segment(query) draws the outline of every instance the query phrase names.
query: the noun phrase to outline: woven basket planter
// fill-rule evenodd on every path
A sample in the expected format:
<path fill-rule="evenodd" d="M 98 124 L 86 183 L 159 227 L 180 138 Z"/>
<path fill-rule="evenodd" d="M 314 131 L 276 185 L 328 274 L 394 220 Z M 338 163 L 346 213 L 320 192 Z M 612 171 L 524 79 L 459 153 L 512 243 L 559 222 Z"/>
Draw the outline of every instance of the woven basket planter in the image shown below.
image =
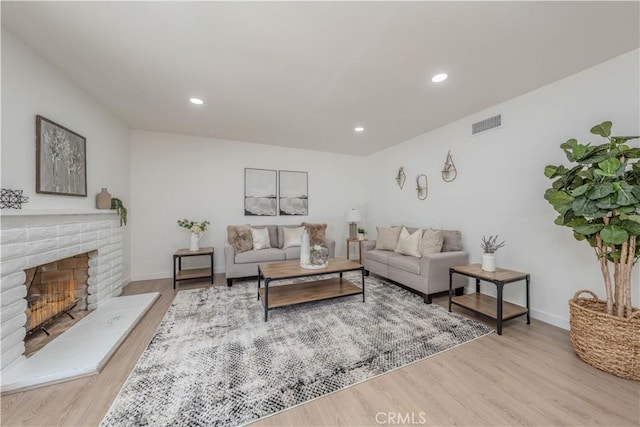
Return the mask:
<path fill-rule="evenodd" d="M 601 300 L 591 291 L 583 290 L 578 292 L 569 300 L 570 310 L 570 336 L 576 354 L 584 361 L 590 365 L 617 376 L 640 381 L 640 310 L 634 308 L 632 316 L 628 318 L 622 318 L 606 314 L 606 301 Z M 578 297 L 583 293 L 591 294 L 591 298 Z"/>

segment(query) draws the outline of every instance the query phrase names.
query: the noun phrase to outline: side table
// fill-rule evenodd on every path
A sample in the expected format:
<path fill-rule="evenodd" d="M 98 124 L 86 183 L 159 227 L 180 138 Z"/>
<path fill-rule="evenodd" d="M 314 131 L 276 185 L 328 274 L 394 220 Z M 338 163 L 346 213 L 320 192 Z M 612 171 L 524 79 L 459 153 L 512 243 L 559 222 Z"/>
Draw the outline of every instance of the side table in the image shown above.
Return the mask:
<path fill-rule="evenodd" d="M 213 285 L 214 281 L 214 247 L 205 247 L 195 251 L 191 251 L 188 249 L 179 249 L 173 256 L 173 289 L 176 289 L 176 285 L 178 281 L 201 278 L 210 278 Z M 183 270 L 182 267 L 182 257 L 192 257 L 195 256 L 210 256 L 210 268 L 187 269 Z M 176 260 L 177 262 L 177 269 L 176 266 Z"/>
<path fill-rule="evenodd" d="M 529 298 L 530 274 L 500 268 L 496 268 L 496 272 L 487 272 L 481 269 L 481 264 L 463 265 L 449 268 L 449 312 L 451 312 L 452 303 L 484 315 L 496 320 L 497 324 L 497 331 L 498 335 L 502 335 L 502 322 L 526 314 L 527 320 L 527 324 L 530 324 L 530 305 Z M 503 288 L 505 284 L 522 281 L 523 279 L 526 283 L 526 307 L 521 306 L 507 302 L 503 302 Z M 476 279 L 476 293 L 453 297 L 452 280 L 453 274 L 459 274 Z M 480 280 L 492 283 L 497 287 L 497 298 L 480 293 Z"/>
<path fill-rule="evenodd" d="M 362 258 L 362 243 L 368 239 L 348 238 L 346 239 L 347 247 L 347 260 L 351 259 L 350 258 L 350 244 L 353 243 L 358 243 L 359 264 L 363 265 Z"/>

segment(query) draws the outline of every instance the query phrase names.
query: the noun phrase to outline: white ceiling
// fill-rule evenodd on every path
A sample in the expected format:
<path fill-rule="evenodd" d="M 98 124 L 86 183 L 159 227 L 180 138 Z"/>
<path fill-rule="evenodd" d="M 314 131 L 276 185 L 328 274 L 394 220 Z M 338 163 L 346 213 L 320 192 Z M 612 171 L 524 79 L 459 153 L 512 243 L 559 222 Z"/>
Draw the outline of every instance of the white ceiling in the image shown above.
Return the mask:
<path fill-rule="evenodd" d="M 1 2 L 2 23 L 133 128 L 361 155 L 376 152 L 639 47 L 639 2 L 192 2 Z M 449 73 L 449 80 L 436 86 L 429 78 L 439 72 Z M 206 101 L 198 108 L 187 101 L 194 95 Z M 360 135 L 352 130 L 357 124 L 366 128 Z"/>

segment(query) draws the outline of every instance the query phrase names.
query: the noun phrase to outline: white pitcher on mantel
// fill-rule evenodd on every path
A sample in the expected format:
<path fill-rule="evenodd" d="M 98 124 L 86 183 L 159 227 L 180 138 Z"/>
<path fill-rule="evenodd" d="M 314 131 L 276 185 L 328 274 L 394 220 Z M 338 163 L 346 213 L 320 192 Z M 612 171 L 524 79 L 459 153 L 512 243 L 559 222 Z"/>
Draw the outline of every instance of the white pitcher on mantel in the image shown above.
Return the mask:
<path fill-rule="evenodd" d="M 190 235 L 190 245 L 189 250 L 192 251 L 198 251 L 199 249 L 199 241 L 202 237 L 203 233 L 195 233 L 191 232 Z"/>

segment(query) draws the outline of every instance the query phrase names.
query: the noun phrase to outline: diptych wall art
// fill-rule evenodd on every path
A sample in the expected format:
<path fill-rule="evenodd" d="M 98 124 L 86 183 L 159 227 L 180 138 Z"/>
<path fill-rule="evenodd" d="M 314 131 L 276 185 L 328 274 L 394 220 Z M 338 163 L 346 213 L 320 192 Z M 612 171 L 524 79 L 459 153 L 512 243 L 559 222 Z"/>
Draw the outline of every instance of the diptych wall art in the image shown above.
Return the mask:
<path fill-rule="evenodd" d="M 277 179 L 276 170 L 257 169 L 245 168 L 244 212 L 246 216 L 277 216 Z"/>
<path fill-rule="evenodd" d="M 86 138 L 50 120 L 38 115 L 36 119 L 36 193 L 51 194 L 85 197 L 87 196 L 86 167 Z"/>
<path fill-rule="evenodd" d="M 308 176 L 307 172 L 289 171 L 281 171 L 279 173 L 279 209 L 280 215 L 308 215 Z"/>
<path fill-rule="evenodd" d="M 301 216 L 308 215 L 308 172 L 277 170 L 250 168 L 245 168 L 244 211 L 246 216 L 274 216 L 278 215 L 289 216 Z"/>

